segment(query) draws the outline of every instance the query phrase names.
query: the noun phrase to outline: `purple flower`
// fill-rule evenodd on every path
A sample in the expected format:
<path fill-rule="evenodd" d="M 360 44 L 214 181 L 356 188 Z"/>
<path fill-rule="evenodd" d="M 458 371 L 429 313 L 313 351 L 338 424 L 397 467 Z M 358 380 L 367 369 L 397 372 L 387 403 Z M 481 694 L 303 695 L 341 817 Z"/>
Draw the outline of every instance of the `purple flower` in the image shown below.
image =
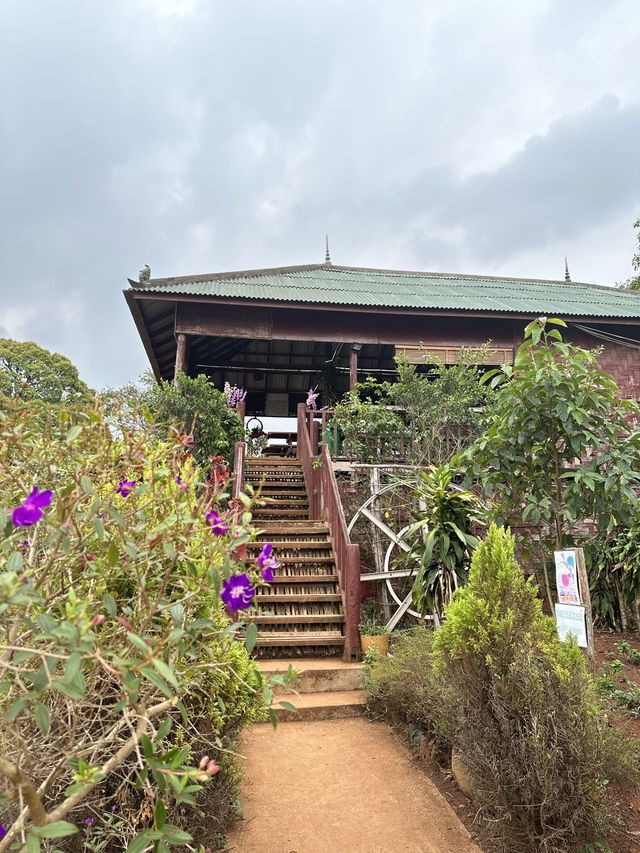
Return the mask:
<path fill-rule="evenodd" d="M 175 479 L 176 482 L 179 486 L 183 492 L 188 493 L 189 491 L 189 486 L 183 482 L 183 481 L 180 475 L 178 475 Z"/>
<path fill-rule="evenodd" d="M 115 492 L 125 498 L 134 490 L 137 485 L 137 481 L 121 480 Z"/>
<path fill-rule="evenodd" d="M 1 840 L 6 836 L 7 832 L 7 830 L 4 825 L 0 824 L 0 840 Z"/>
<path fill-rule="evenodd" d="M 255 593 L 255 589 L 251 584 L 249 577 L 244 573 L 232 576 L 223 582 L 223 586 L 221 594 L 221 598 L 228 608 L 234 612 L 240 609 L 246 609 L 251 606 Z"/>
<path fill-rule="evenodd" d="M 12 515 L 12 523 L 16 526 L 29 526 L 38 522 L 43 517 L 43 508 L 47 507 L 51 504 L 52 498 L 52 492 L 48 490 L 40 492 L 36 485 L 27 497 L 24 504 L 14 509 Z"/>
<path fill-rule="evenodd" d="M 258 565 L 261 570 L 263 579 L 267 582 L 272 582 L 274 579 L 273 570 L 281 567 L 278 561 L 272 554 L 272 544 L 270 543 L 264 545 L 264 546 L 257 558 Z"/>
<path fill-rule="evenodd" d="M 93 826 L 95 822 L 95 818 L 93 817 L 87 817 L 84 822 L 86 826 L 91 827 Z"/>
<path fill-rule="evenodd" d="M 316 401 L 318 396 L 318 392 L 314 391 L 314 388 L 309 388 L 306 403 L 307 408 L 316 409 L 317 405 Z"/>
<path fill-rule="evenodd" d="M 19 542 L 17 547 L 21 549 L 27 549 L 30 547 L 30 543 L 29 539 L 24 539 Z"/>
<path fill-rule="evenodd" d="M 223 519 L 221 517 L 214 509 L 205 514 L 205 519 L 210 526 L 214 535 L 219 536 L 225 535 L 228 531 L 228 525 L 224 523 Z"/>
<path fill-rule="evenodd" d="M 229 382 L 225 382 L 223 392 L 227 400 L 227 404 L 230 408 L 234 408 L 238 402 L 244 401 L 247 392 L 243 389 L 236 386 L 231 386 Z"/>
<path fill-rule="evenodd" d="M 110 807 L 110 811 L 113 813 L 115 813 L 118 811 L 119 807 L 117 803 L 115 803 Z"/>

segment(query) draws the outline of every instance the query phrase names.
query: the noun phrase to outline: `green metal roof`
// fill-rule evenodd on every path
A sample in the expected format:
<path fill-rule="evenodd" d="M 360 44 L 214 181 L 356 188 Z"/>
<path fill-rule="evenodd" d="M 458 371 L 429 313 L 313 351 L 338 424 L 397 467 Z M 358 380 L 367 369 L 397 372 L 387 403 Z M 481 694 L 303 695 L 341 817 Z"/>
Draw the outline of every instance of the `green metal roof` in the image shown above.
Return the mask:
<path fill-rule="evenodd" d="M 336 266 L 326 264 L 223 273 L 209 275 L 154 279 L 141 283 L 129 281 L 136 292 L 206 297 L 335 305 L 420 309 L 503 312 L 510 313 L 623 318 L 640 318 L 640 294 L 605 286 L 576 282 L 490 277 L 444 273 L 392 271 Z"/>

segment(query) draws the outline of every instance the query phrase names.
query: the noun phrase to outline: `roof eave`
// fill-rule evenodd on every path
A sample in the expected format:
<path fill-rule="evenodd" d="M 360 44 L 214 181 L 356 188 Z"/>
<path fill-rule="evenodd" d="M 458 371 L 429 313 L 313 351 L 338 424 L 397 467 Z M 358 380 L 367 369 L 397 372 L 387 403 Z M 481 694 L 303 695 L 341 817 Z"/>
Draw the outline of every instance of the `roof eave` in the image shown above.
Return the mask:
<path fill-rule="evenodd" d="M 425 316 L 480 316 L 488 318 L 523 319 L 534 319 L 540 315 L 541 311 L 533 312 L 491 309 L 453 308 L 428 308 L 376 305 L 344 304 L 280 300 L 267 300 L 256 297 L 229 297 L 208 295 L 164 293 L 134 289 L 122 291 L 129 295 L 134 302 L 138 299 L 165 301 L 183 301 L 201 303 L 236 305 L 252 305 L 258 307 L 293 308 L 307 310 L 321 310 L 378 313 L 382 312 L 396 314 L 421 314 Z M 640 312 L 637 317 L 590 314 L 575 314 L 556 312 L 553 315 L 576 322 L 593 322 L 635 324 L 640 324 Z"/>
<path fill-rule="evenodd" d="M 163 379 L 162 374 L 156 358 L 154 348 L 146 328 L 145 322 L 135 297 L 135 290 L 124 289 L 123 293 L 133 318 L 152 368 L 155 378 L 159 382 Z"/>

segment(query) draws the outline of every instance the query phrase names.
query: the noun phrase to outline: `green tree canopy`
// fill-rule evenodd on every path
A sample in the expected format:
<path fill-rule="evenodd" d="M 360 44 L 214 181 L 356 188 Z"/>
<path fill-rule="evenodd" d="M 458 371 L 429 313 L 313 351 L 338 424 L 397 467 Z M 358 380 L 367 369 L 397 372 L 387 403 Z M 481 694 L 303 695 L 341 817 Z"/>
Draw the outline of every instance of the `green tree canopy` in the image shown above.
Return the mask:
<path fill-rule="evenodd" d="M 77 369 L 68 358 L 57 353 L 52 353 L 33 342 L 23 342 L 10 339 L 0 339 L 0 394 L 8 398 L 24 401 L 39 401 L 53 404 L 90 402 L 93 397 L 92 391 L 80 378 Z"/>
<path fill-rule="evenodd" d="M 590 519 L 597 531 L 610 532 L 621 524 L 628 524 L 637 501 L 636 489 L 640 479 L 640 434 L 629 429 L 629 422 L 640 415 L 637 403 L 623 399 L 615 378 L 597 368 L 598 350 L 587 350 L 564 342 L 557 327 L 566 325 L 563 321 L 540 318 L 527 326 L 524 342 L 517 351 L 514 363 L 486 374 L 486 379 L 496 390 L 492 416 L 487 431 L 468 450 L 468 460 L 488 495 L 496 501 L 503 518 L 521 517 L 524 522 L 551 534 L 558 549 L 570 543 L 580 526 Z"/>

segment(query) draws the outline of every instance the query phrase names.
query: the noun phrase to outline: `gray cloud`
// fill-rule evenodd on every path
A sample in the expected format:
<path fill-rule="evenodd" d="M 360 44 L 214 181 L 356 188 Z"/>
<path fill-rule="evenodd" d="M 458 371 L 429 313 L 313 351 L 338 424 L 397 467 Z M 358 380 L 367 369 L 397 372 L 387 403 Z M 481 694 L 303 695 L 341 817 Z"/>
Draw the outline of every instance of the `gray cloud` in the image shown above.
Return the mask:
<path fill-rule="evenodd" d="M 0 7 L 0 79 L 6 82 L 0 96 L 0 328 L 67 354 L 94 386 L 127 381 L 145 367 L 145 357 L 120 291 L 145 261 L 160 275 L 322 260 L 322 235 L 329 230 L 336 262 L 543 275 L 556 274 L 557 257 L 603 240 L 596 269 L 610 281 L 628 276 L 640 191 L 636 146 L 640 122 L 640 59 L 636 47 L 640 29 L 634 2 L 581 0 L 448 2 L 362 0 L 298 3 L 293 0 L 217 0 L 122 0 L 109 4 L 8 0 Z M 535 258 L 536 268 L 509 268 L 523 257 Z M 612 248 L 612 228 L 627 229 Z"/>

